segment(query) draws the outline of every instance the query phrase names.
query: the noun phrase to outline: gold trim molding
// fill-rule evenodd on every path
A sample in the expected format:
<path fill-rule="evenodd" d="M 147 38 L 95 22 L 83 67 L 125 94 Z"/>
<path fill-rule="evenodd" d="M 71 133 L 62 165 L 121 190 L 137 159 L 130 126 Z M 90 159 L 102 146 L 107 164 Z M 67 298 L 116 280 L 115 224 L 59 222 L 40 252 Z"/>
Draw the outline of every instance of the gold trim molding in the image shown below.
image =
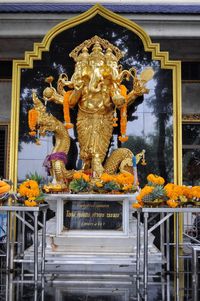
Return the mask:
<path fill-rule="evenodd" d="M 182 121 L 181 114 L 181 65 L 179 61 L 170 61 L 169 58 L 168 52 L 161 52 L 159 43 L 153 43 L 145 31 L 138 25 L 132 21 L 112 12 L 97 3 L 92 8 L 76 17 L 72 18 L 57 25 L 48 32 L 41 43 L 34 43 L 33 51 L 27 52 L 26 51 L 24 60 L 14 60 L 13 65 L 13 75 L 12 98 L 11 121 L 12 119 L 11 130 L 11 140 L 12 142 L 10 150 L 11 157 L 9 175 L 15 184 L 16 188 L 17 178 L 18 145 L 18 136 L 19 120 L 20 92 L 20 81 L 21 69 L 26 68 L 33 68 L 33 62 L 36 60 L 41 60 L 42 54 L 44 51 L 48 51 L 51 43 L 54 38 L 63 31 L 81 24 L 89 20 L 98 14 L 104 18 L 129 30 L 135 33 L 143 42 L 145 51 L 152 52 L 152 59 L 160 60 L 162 69 L 171 69 L 173 76 L 173 93 L 174 135 L 174 178 L 175 182 L 180 184 L 182 181 L 182 156 L 181 135 L 182 137 L 181 128 Z"/>
<path fill-rule="evenodd" d="M 182 122 L 185 123 L 200 123 L 200 113 L 198 114 L 183 114 L 182 117 Z"/>

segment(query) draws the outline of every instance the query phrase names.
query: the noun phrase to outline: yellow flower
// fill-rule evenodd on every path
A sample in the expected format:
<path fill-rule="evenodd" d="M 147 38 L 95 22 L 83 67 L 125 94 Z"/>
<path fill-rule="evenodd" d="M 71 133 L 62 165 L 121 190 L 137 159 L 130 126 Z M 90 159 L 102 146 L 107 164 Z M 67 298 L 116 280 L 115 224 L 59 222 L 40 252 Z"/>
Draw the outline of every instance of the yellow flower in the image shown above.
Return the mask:
<path fill-rule="evenodd" d="M 11 188 L 9 184 L 4 181 L 1 181 L 0 179 L 0 194 L 3 194 L 8 192 Z"/>
<path fill-rule="evenodd" d="M 142 205 L 138 203 L 133 203 L 132 207 L 137 209 L 142 207 Z"/>
<path fill-rule="evenodd" d="M 31 109 L 30 111 L 29 109 L 28 116 L 28 121 L 29 127 L 31 131 L 29 134 L 32 136 L 33 136 L 37 133 L 35 132 L 38 119 L 38 115 L 39 115 L 38 111 L 34 110 L 36 109 Z"/>
<path fill-rule="evenodd" d="M 116 179 L 115 175 L 110 175 L 106 173 L 103 173 L 100 178 L 100 180 L 106 183 L 108 182 L 115 181 L 115 177 Z"/>
<path fill-rule="evenodd" d="M 171 199 L 167 201 L 167 205 L 172 208 L 176 208 L 178 206 L 178 202 L 174 201 L 176 200 L 171 200 Z"/>
<path fill-rule="evenodd" d="M 96 182 L 95 183 L 96 187 L 100 188 L 103 187 L 103 186 L 102 182 L 98 181 Z"/>
<path fill-rule="evenodd" d="M 147 180 L 152 183 L 158 185 L 163 185 L 165 182 L 164 178 L 161 177 L 155 174 L 150 174 L 147 176 Z"/>
<path fill-rule="evenodd" d="M 122 188 L 122 190 L 126 191 L 131 190 L 133 185 L 131 184 L 124 184 Z"/>
<path fill-rule="evenodd" d="M 191 188 L 191 190 L 192 196 L 196 198 L 200 198 L 200 186 L 195 186 Z"/>
<path fill-rule="evenodd" d="M 24 201 L 25 206 L 30 207 L 34 207 L 38 205 L 39 204 L 35 201 L 30 199 Z"/>
<path fill-rule="evenodd" d="M 184 186 L 177 185 L 172 183 L 168 183 L 170 184 L 167 184 L 164 188 L 168 197 L 170 198 L 168 199 L 178 200 L 176 199 L 180 198 L 180 196 L 184 195 L 184 192 L 188 193 L 188 190 L 187 192 Z"/>
<path fill-rule="evenodd" d="M 183 186 L 183 195 L 188 199 L 192 199 L 193 197 L 193 192 L 191 188 L 186 186 Z"/>
<path fill-rule="evenodd" d="M 143 198 L 147 195 L 152 193 L 154 189 L 154 187 L 146 185 L 140 192 L 136 197 L 136 198 L 138 201 L 142 201 Z"/>
<path fill-rule="evenodd" d="M 18 192 L 19 192 L 21 196 L 25 196 L 29 198 L 34 197 L 36 197 L 40 195 L 40 192 L 39 187 L 37 182 L 33 180 L 26 180 L 28 181 L 24 181 L 20 186 Z"/>
<path fill-rule="evenodd" d="M 115 176 L 115 180 L 118 184 L 123 185 L 133 185 L 134 181 L 134 176 L 132 174 L 128 173 L 121 173 Z"/>
<path fill-rule="evenodd" d="M 80 172 L 75 172 L 73 176 L 73 179 L 82 179 L 86 181 L 87 182 L 89 182 L 90 178 L 89 175 L 84 174 L 86 173 Z"/>

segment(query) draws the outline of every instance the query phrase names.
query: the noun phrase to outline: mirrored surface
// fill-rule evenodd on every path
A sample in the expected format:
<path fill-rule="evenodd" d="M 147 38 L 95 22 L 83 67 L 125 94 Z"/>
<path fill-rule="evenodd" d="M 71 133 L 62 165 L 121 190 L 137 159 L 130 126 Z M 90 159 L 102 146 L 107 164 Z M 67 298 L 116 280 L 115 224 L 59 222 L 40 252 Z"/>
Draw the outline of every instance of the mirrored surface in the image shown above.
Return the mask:
<path fill-rule="evenodd" d="M 200 185 L 200 124 L 185 124 L 184 123 L 182 132 L 183 134 L 183 180 L 184 184 L 189 185 Z"/>

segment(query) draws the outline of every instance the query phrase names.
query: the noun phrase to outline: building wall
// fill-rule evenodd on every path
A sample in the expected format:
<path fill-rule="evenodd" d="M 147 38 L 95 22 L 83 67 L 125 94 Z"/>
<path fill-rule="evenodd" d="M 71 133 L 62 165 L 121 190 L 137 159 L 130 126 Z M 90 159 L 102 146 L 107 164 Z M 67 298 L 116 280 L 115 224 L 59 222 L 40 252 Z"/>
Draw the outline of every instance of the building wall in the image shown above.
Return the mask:
<path fill-rule="evenodd" d="M 190 61 L 200 61 L 199 49 L 200 47 L 200 15 L 186 15 L 136 14 L 127 13 L 129 14 L 122 14 L 123 16 L 131 19 L 143 28 L 150 36 L 153 42 L 160 43 L 161 51 L 169 51 L 169 58 L 173 60 Z M 50 14 L 38 13 L 0 13 L 0 60 L 24 59 L 24 52 L 33 50 L 34 42 L 41 42 L 46 33 L 54 26 L 63 21 L 77 15 L 76 13 L 59 13 Z M 9 119 L 10 104 L 11 100 L 11 85 L 10 81 L 0 81 L 0 88 L 1 92 L 0 99 L 1 112 L 4 111 L 0 116 L 0 121 Z"/>

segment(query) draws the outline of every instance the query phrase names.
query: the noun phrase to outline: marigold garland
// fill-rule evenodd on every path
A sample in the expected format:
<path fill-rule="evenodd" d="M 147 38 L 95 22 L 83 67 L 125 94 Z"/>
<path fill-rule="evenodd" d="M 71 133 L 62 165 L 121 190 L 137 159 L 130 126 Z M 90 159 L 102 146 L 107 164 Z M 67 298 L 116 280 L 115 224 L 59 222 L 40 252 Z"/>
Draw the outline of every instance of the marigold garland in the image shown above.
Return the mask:
<path fill-rule="evenodd" d="M 39 115 L 38 111 L 34 110 L 36 109 L 31 109 L 30 111 L 29 109 L 28 116 L 28 121 L 29 127 L 31 131 L 30 133 L 29 131 L 29 135 L 31 136 L 35 136 L 36 134 L 36 128 L 38 117 L 38 113 Z"/>
<path fill-rule="evenodd" d="M 169 199 L 166 203 L 167 203 L 168 206 L 172 208 L 176 208 L 178 206 L 178 202 L 177 202 L 174 200 Z"/>
<path fill-rule="evenodd" d="M 155 174 L 150 174 L 147 176 L 147 180 L 153 184 L 158 185 L 163 185 L 165 182 L 164 178 L 161 177 Z"/>
<path fill-rule="evenodd" d="M 39 186 L 37 182 L 33 180 L 26 180 L 28 181 L 24 181 L 19 187 L 18 191 L 22 197 L 23 196 L 24 196 L 28 198 L 38 197 L 40 194 Z"/>
<path fill-rule="evenodd" d="M 196 198 L 200 198 L 200 186 L 193 186 L 191 189 L 191 191 L 192 197 Z"/>
<path fill-rule="evenodd" d="M 124 190 L 128 190 L 128 187 L 132 186 L 134 182 L 134 175 L 129 173 L 121 173 L 117 175 L 116 175 L 115 179 L 117 183 L 121 185 L 125 185 Z"/>
<path fill-rule="evenodd" d="M 139 208 L 144 205 L 151 206 L 153 202 L 158 206 L 159 200 L 161 205 L 166 205 L 172 208 L 175 208 L 179 206 L 184 206 L 188 204 L 194 204 L 200 206 L 200 186 L 196 186 L 192 187 L 189 186 L 179 185 L 173 183 L 169 183 L 164 186 L 165 180 L 161 177 L 154 174 L 150 174 L 147 176 L 148 184 L 140 192 L 136 197 L 137 203 L 133 204 L 133 208 Z"/>
<path fill-rule="evenodd" d="M 109 182 L 115 181 L 115 177 L 116 179 L 115 175 L 111 175 L 106 173 L 103 173 L 100 178 L 100 180 L 106 183 Z"/>
<path fill-rule="evenodd" d="M 29 198 L 29 199 L 24 201 L 24 205 L 28 207 L 33 207 L 37 206 L 38 203 L 33 199 L 35 198 Z"/>
<path fill-rule="evenodd" d="M 4 181 L 1 181 L 0 179 L 0 195 L 5 193 L 9 192 L 9 191 L 11 188 L 9 184 Z"/>
<path fill-rule="evenodd" d="M 147 195 L 153 192 L 154 188 L 154 187 L 146 185 L 143 189 L 142 188 L 140 192 L 136 197 L 137 201 L 142 201 L 143 198 Z"/>
<path fill-rule="evenodd" d="M 137 209 L 142 207 L 142 205 L 138 202 L 134 203 L 133 203 L 132 207 L 133 205 L 133 208 Z"/>
<path fill-rule="evenodd" d="M 120 85 L 121 94 L 125 99 L 125 104 L 121 107 L 120 112 L 120 128 L 121 136 L 118 137 L 118 139 L 122 142 L 126 142 L 128 140 L 128 136 L 126 136 L 127 119 L 127 89 L 124 85 Z"/>
<path fill-rule="evenodd" d="M 170 198 L 168 199 L 177 200 L 182 194 L 183 196 L 183 190 L 182 186 L 171 183 L 168 183 L 164 188 L 166 192 L 167 196 L 168 197 Z"/>
<path fill-rule="evenodd" d="M 73 175 L 73 179 L 76 180 L 82 179 L 87 182 L 91 181 L 90 180 L 90 176 L 82 172 L 75 172 Z"/>
<path fill-rule="evenodd" d="M 71 122 L 70 118 L 69 103 L 69 98 L 72 93 L 72 90 L 68 91 L 64 94 L 63 110 L 64 115 L 64 119 L 66 123 L 66 128 L 68 129 L 73 128 L 73 124 Z"/>
<path fill-rule="evenodd" d="M 115 107 L 113 119 L 113 127 L 117 127 L 118 126 L 117 122 L 118 120 L 117 116 L 116 107 Z"/>

